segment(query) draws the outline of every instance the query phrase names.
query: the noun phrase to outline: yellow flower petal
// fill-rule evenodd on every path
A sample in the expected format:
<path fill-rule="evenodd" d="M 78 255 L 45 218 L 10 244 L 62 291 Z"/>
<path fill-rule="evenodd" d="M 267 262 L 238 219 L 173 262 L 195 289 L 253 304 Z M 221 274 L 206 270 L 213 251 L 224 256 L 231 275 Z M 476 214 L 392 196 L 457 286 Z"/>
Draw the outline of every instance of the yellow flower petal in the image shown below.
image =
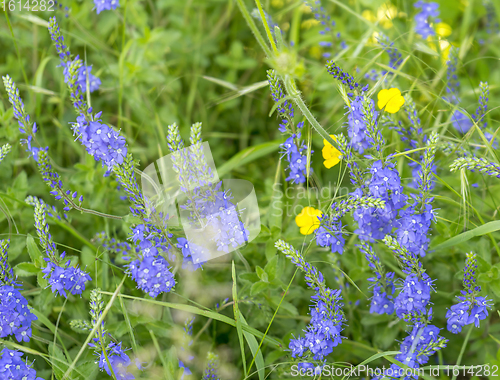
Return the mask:
<path fill-rule="evenodd" d="M 324 162 L 324 166 L 328 169 L 329 169 L 336 165 L 340 162 L 340 159 L 337 157 L 332 157 L 330 158 L 325 160 Z"/>
<path fill-rule="evenodd" d="M 451 26 L 443 22 L 441 22 L 437 24 L 435 28 L 436 32 L 439 36 L 443 38 L 447 37 L 452 34 L 452 30 Z"/>
<path fill-rule="evenodd" d="M 334 166 L 340 162 L 341 154 L 341 152 L 325 139 L 323 140 L 324 146 L 322 150 L 322 155 L 324 159 L 325 159 L 324 164 L 327 169 L 329 169 Z M 335 141 L 337 141 L 335 136 L 334 135 L 330 135 L 331 138 Z"/>
<path fill-rule="evenodd" d="M 381 90 L 378 94 L 378 107 L 385 110 L 387 112 L 392 113 L 396 113 L 401 107 L 405 101 L 401 94 L 400 90 L 396 88 L 389 89 L 385 89 Z"/>
<path fill-rule="evenodd" d="M 323 214 L 321 210 L 316 209 L 312 207 L 307 206 L 302 209 L 301 213 L 296 216 L 295 221 L 297 225 L 300 229 L 300 234 L 307 235 L 311 234 L 319 227 L 320 223 L 319 219 Z"/>

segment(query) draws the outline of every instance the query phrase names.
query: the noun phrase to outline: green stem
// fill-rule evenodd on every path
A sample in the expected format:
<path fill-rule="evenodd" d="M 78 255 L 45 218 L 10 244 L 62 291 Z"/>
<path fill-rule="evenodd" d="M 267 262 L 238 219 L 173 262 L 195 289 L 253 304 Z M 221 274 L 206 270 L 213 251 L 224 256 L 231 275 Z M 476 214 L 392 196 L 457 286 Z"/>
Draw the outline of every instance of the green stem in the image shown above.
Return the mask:
<path fill-rule="evenodd" d="M 7 11 L 5 11 L 5 15 L 7 23 L 8 26 L 12 36 L 13 42 L 18 58 L 20 67 L 23 74 L 24 80 L 27 86 L 29 83 L 28 78 L 24 69 L 24 65 L 22 63 L 21 55 L 17 44 L 16 41 L 14 33 Z"/>
<path fill-rule="evenodd" d="M 114 301 L 119 293 L 121 288 L 127 277 L 126 274 L 120 283 L 114 293 L 110 293 L 112 297 L 106 306 L 101 315 L 97 321 L 89 335 L 87 337 L 73 361 L 68 368 L 64 374 L 61 380 L 66 380 L 80 358 L 87 347 L 88 344 L 96 333 L 99 327 L 102 323 L 105 317 L 111 308 Z"/>
<path fill-rule="evenodd" d="M 314 129 L 326 140 L 336 148 L 337 144 L 315 118 L 305 104 L 301 97 L 300 92 L 297 88 L 293 78 L 286 76 L 284 82 L 287 93 L 292 99 L 299 109 L 309 122 Z"/>
<path fill-rule="evenodd" d="M 269 27 L 264 11 L 260 2 L 260 0 L 255 0 L 257 6 L 265 29 L 270 43 L 273 50 L 276 54 L 278 51 L 274 39 Z"/>
<path fill-rule="evenodd" d="M 267 46 L 265 41 L 263 37 L 254 22 L 254 21 L 250 15 L 243 1 L 244 0 L 237 0 L 238 8 L 239 6 L 240 10 L 248 25 L 254 34 L 257 41 L 265 53 L 268 57 L 271 57 L 272 53 L 268 46 Z"/>
<path fill-rule="evenodd" d="M 455 365 L 456 367 L 460 366 L 461 361 L 466 347 L 472 331 L 474 327 L 474 324 L 472 324 L 467 334 L 463 344 L 459 355 L 457 359 L 457 361 Z M 454 375 L 452 379 L 452 380 L 456 380 L 456 379 L 458 375 Z"/>

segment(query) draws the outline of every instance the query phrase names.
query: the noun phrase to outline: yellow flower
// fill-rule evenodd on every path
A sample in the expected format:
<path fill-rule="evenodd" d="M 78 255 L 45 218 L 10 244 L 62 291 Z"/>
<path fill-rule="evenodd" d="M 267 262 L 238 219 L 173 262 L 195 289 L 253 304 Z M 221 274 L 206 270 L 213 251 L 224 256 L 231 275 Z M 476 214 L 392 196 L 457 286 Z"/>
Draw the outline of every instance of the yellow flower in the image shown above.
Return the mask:
<path fill-rule="evenodd" d="M 300 233 L 304 235 L 310 235 L 319 227 L 320 223 L 319 217 L 323 215 L 322 211 L 319 210 L 312 207 L 307 206 L 302 209 L 301 213 L 296 216 L 295 221 L 297 225 L 300 229 Z"/>
<path fill-rule="evenodd" d="M 340 162 L 341 156 L 341 152 L 338 150 L 330 143 L 325 139 L 323 140 L 324 146 L 322 150 L 322 155 L 325 160 L 324 162 L 324 166 L 328 169 L 329 169 L 336 165 Z M 337 141 L 335 136 L 334 135 L 330 135 L 331 138 L 335 141 Z"/>
<path fill-rule="evenodd" d="M 392 19 L 393 19 L 397 16 L 398 12 L 396 7 L 388 2 L 380 7 L 377 11 L 377 18 L 380 22 L 380 24 L 384 27 L 382 28 L 388 29 L 392 27 L 393 26 Z"/>
<path fill-rule="evenodd" d="M 452 30 L 451 26 L 443 22 L 441 22 L 437 24 L 435 29 L 438 36 L 442 37 L 443 38 L 447 37 L 452 34 Z"/>
<path fill-rule="evenodd" d="M 398 112 L 401 107 L 405 102 L 405 101 L 399 89 L 395 88 L 385 89 L 381 90 L 378 94 L 378 107 L 385 110 L 385 111 L 390 113 L 394 113 Z"/>

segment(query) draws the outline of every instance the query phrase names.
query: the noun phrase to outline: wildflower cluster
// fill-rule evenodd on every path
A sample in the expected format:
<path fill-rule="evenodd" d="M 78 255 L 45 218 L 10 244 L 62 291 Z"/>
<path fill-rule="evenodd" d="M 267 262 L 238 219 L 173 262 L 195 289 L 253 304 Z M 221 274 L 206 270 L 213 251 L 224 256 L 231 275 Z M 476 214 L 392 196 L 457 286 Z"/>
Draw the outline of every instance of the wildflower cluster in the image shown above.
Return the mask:
<path fill-rule="evenodd" d="M 109 237 L 104 231 L 99 233 L 94 236 L 93 240 L 99 244 L 101 244 L 104 249 L 118 256 L 128 256 L 132 250 L 131 246 L 128 242 L 124 241 L 120 241 L 115 238 Z"/>
<path fill-rule="evenodd" d="M 327 50 L 331 50 L 333 46 L 333 42 L 337 41 L 341 36 L 340 32 L 334 33 L 333 28 L 335 27 L 335 23 L 328 14 L 325 9 L 321 4 L 321 0 L 306 0 L 305 2 L 310 8 L 315 18 L 320 24 L 322 26 L 322 30 L 319 33 L 323 36 L 330 36 L 330 38 L 320 41 L 319 45 Z M 326 51 L 322 53 L 324 58 L 329 58 L 332 56 L 332 52 Z M 348 48 L 346 42 L 342 40 L 340 45 L 342 49 Z"/>
<path fill-rule="evenodd" d="M 35 227 L 39 238 L 40 244 L 48 257 L 44 258 L 46 265 L 42 271 L 50 286 L 53 293 L 67 297 L 67 291 L 74 295 L 81 295 L 85 287 L 85 283 L 91 280 L 90 276 L 80 268 L 71 264 L 71 260 L 63 261 L 65 258 L 65 252 L 59 255 L 55 244 L 52 239 L 46 219 L 46 204 L 41 202 L 36 202 L 34 215 L 35 221 Z"/>
<path fill-rule="evenodd" d="M 369 278 L 368 280 L 373 288 L 373 295 L 371 299 L 370 313 L 384 314 L 392 314 L 394 311 L 394 299 L 393 295 L 395 290 L 394 279 L 394 272 L 385 272 L 383 265 L 371 246 L 365 242 L 361 242 L 359 246 L 360 250 L 364 253 L 370 267 L 373 271 L 376 277 Z"/>
<path fill-rule="evenodd" d="M 429 192 L 433 189 L 434 185 L 433 173 L 435 173 L 436 167 L 434 163 L 434 159 L 438 137 L 437 133 L 433 132 L 427 141 L 427 147 L 422 158 L 422 162 L 417 169 L 418 178 L 416 180 L 418 187 L 418 194 L 412 194 L 413 202 L 408 204 L 408 207 L 400 211 L 399 218 L 396 223 L 396 235 L 398 243 L 405 247 L 411 252 L 425 257 L 428 246 L 430 240 L 428 236 L 432 221 L 435 217 L 434 211 L 432 206 L 433 197 L 429 197 Z"/>
<path fill-rule="evenodd" d="M 70 92 L 70 97 L 78 116 L 72 128 L 75 136 L 86 149 L 88 153 L 94 157 L 96 161 L 100 161 L 109 168 L 122 163 L 127 154 L 127 149 L 125 140 L 119 133 L 107 125 L 102 123 L 100 119 L 101 113 L 92 114 L 92 108 L 88 106 L 84 99 L 84 95 L 85 89 L 82 85 L 82 76 L 90 73 L 91 68 L 83 65 L 82 61 L 78 56 L 72 59 L 69 49 L 64 42 L 64 38 L 61 33 L 55 17 L 51 17 L 49 25 L 49 32 L 60 57 L 62 64 L 65 68 L 64 73 L 66 82 Z"/>
<path fill-rule="evenodd" d="M 388 54 L 390 60 L 388 65 L 391 69 L 396 70 L 398 69 L 402 62 L 402 55 L 394 45 L 394 42 L 390 41 L 388 37 L 384 34 L 380 34 L 377 38 L 378 43 L 382 46 L 383 50 Z M 387 71 L 382 71 L 382 75 L 386 75 Z"/>
<path fill-rule="evenodd" d="M 477 261 L 476 254 L 471 252 L 467 254 L 466 263 L 465 263 L 463 284 L 464 288 L 461 293 L 457 298 L 460 302 L 454 305 L 448 310 L 446 315 L 447 321 L 447 330 L 455 334 L 459 334 L 464 326 L 474 323 L 478 329 L 480 326 L 480 321 L 488 318 L 488 311 L 491 307 L 491 301 L 485 297 L 477 295 L 481 292 L 481 287 L 476 283 L 477 273 Z"/>
<path fill-rule="evenodd" d="M 304 126 L 304 122 L 299 122 L 296 126 L 294 123 L 294 111 L 293 106 L 289 100 L 285 100 L 285 95 L 280 81 L 274 70 L 268 70 L 267 75 L 271 91 L 271 95 L 277 106 L 278 115 L 281 119 L 279 131 L 290 136 L 281 146 L 283 156 L 287 156 L 289 175 L 286 180 L 295 183 L 304 183 L 308 174 L 312 173 L 312 169 L 307 169 L 307 156 L 304 154 L 307 149 L 307 147 L 301 139 L 301 130 Z"/>
<path fill-rule="evenodd" d="M 384 208 L 360 208 L 355 211 L 353 215 L 358 224 L 356 232 L 362 240 L 370 241 L 382 239 L 388 233 L 393 229 L 399 210 L 403 208 L 406 204 L 407 197 L 403 193 L 400 176 L 393 163 L 389 162 L 382 163 L 381 159 L 373 162 L 369 171 L 371 176 L 366 185 L 365 190 L 368 196 L 380 199 L 384 201 Z M 362 196 L 363 191 L 360 187 L 352 194 L 358 197 Z"/>
<path fill-rule="evenodd" d="M 329 354 L 333 351 L 333 347 L 339 345 L 342 341 L 341 333 L 343 324 L 345 319 L 342 309 L 342 298 L 340 294 L 340 290 L 334 290 L 327 287 L 324 281 L 323 275 L 313 266 L 305 261 L 301 254 L 288 244 L 279 239 L 275 244 L 276 248 L 284 254 L 300 269 L 305 273 L 305 278 L 308 286 L 316 292 L 312 298 L 315 304 L 310 309 L 311 319 L 310 323 L 304 331 L 306 336 L 297 338 L 291 339 L 289 347 L 294 358 L 309 358 L 321 361 Z M 313 364 L 307 363 L 302 364 L 306 366 Z"/>
<path fill-rule="evenodd" d="M 88 345 L 93 348 L 95 353 L 98 358 L 97 363 L 101 371 L 105 371 L 108 375 L 121 380 L 132 380 L 136 378 L 129 372 L 128 368 L 131 364 L 131 360 L 122 347 L 122 343 L 115 340 L 105 329 L 105 324 L 103 318 L 104 303 L 99 289 L 92 289 L 90 299 L 90 313 L 91 319 L 90 323 L 86 321 L 73 322 L 73 326 L 85 327 L 83 329 L 96 329 L 96 335 Z M 106 345 L 107 338 L 113 339 Z"/>
<path fill-rule="evenodd" d="M 40 173 L 45 183 L 52 189 L 51 193 L 58 200 L 62 200 L 65 206 L 63 210 L 68 211 L 72 208 L 81 208 L 76 204 L 75 200 L 78 196 L 77 192 L 72 192 L 63 188 L 63 184 L 58 173 L 52 168 L 48 154 L 48 147 L 40 148 L 36 142 L 35 135 L 38 130 L 36 123 L 31 124 L 30 116 L 25 110 L 23 102 L 19 94 L 19 91 L 12 79 L 8 76 L 2 77 L 4 86 L 8 94 L 9 100 L 13 107 L 14 111 L 14 116 L 18 121 L 20 133 L 27 134 L 27 139 L 21 139 L 21 144 L 27 145 L 27 151 L 34 159 L 37 164 Z M 77 199 L 80 204 L 83 200 L 82 195 Z"/>
<path fill-rule="evenodd" d="M 489 86 L 487 82 L 480 82 L 480 90 L 479 105 L 473 117 L 476 122 L 481 128 L 486 128 L 487 124 L 484 120 L 485 115 L 488 109 L 489 93 Z"/>
<path fill-rule="evenodd" d="M 433 22 L 440 22 L 437 18 L 439 15 L 439 4 L 433 2 L 429 3 L 422 0 L 418 0 L 414 5 L 415 8 L 420 9 L 419 13 L 415 15 L 415 20 L 416 24 L 415 29 L 416 33 L 420 35 L 423 39 L 427 39 L 430 36 L 434 36 L 436 31 L 429 25 Z"/>
<path fill-rule="evenodd" d="M 472 156 L 473 157 L 460 157 L 454 160 L 450 167 L 450 171 L 454 172 L 462 169 L 466 169 L 474 172 L 478 172 L 482 173 L 499 178 L 500 178 L 500 165 L 490 162 L 484 158 Z"/>
<path fill-rule="evenodd" d="M 97 15 L 98 14 L 105 10 L 112 10 L 116 9 L 119 5 L 119 0 L 94 0 L 95 7 Z"/>
<path fill-rule="evenodd" d="M 4 159 L 9 152 L 10 152 L 11 148 L 10 144 L 5 144 L 1 147 L 0 148 L 0 162 Z"/>
<path fill-rule="evenodd" d="M 165 221 L 160 221 L 159 226 L 152 220 L 147 217 L 145 200 L 136 180 L 133 160 L 127 149 L 125 139 L 110 127 L 102 123 L 100 119 L 101 113 L 92 114 L 92 108 L 85 102 L 81 87 L 77 85 L 78 76 L 82 63 L 78 57 L 71 61 L 69 50 L 64 44 L 64 40 L 54 16 L 50 21 L 49 31 L 60 56 L 68 66 L 69 74 L 68 87 L 70 91 L 70 96 L 78 116 L 73 126 L 74 133 L 86 148 L 88 153 L 108 167 L 116 176 L 121 187 L 125 190 L 132 205 L 130 209 L 132 214 L 142 219 L 144 223 L 137 226 L 132 234 L 132 239 L 138 248 L 127 267 L 127 272 L 137 284 L 138 287 L 154 297 L 163 292 L 169 292 L 175 284 L 175 282 L 168 263 L 161 254 L 167 252 L 171 246 L 169 240 L 171 235 L 163 233 L 162 228 Z"/>
<path fill-rule="evenodd" d="M 219 360 L 217 355 L 211 352 L 210 351 L 207 355 L 207 365 L 205 369 L 205 371 L 203 375 L 202 380 L 220 380 L 220 379 L 217 373 L 217 369 L 219 365 Z"/>
<path fill-rule="evenodd" d="M 127 264 L 127 272 L 136 283 L 138 288 L 148 293 L 151 297 L 155 297 L 164 292 L 169 293 L 176 283 L 168 262 L 162 255 L 168 252 L 171 247 L 170 243 L 159 228 L 154 223 L 143 223 L 135 226 L 131 232 L 130 238 L 138 249 L 137 258 L 131 261 Z M 169 233 L 168 238 L 173 237 Z"/>
<path fill-rule="evenodd" d="M 421 323 L 416 323 L 411 329 L 407 337 L 401 342 L 399 354 L 395 356 L 395 359 L 411 368 L 416 368 L 427 363 L 430 356 L 441 349 L 446 347 L 447 339 L 439 335 L 440 329 L 433 325 Z M 396 373 L 400 373 L 400 367 L 393 363 L 390 368 Z"/>
<path fill-rule="evenodd" d="M 77 117 L 76 121 L 72 127 L 74 135 L 79 139 L 82 145 L 86 147 L 87 153 L 94 157 L 96 161 L 100 161 L 109 168 L 117 164 L 122 164 L 127 154 L 126 142 L 123 136 L 112 128 L 102 122 L 100 118 L 101 112 L 94 115 L 90 115 L 90 120 L 83 114 Z"/>
<path fill-rule="evenodd" d="M 416 368 L 428 362 L 430 356 L 446 346 L 447 339 L 439 336 L 440 329 L 431 324 L 432 318 L 432 308 L 427 308 L 430 304 L 430 292 L 434 291 L 433 280 L 426 274 L 417 255 L 409 251 L 389 235 L 384 238 L 384 242 L 394 253 L 402 270 L 407 276 L 400 285 L 398 294 L 395 299 L 394 306 L 397 316 L 412 324 L 409 331 L 409 335 L 401 342 L 400 353 L 394 358 L 411 368 Z M 394 370 L 399 370 L 399 366 L 394 364 L 390 367 Z"/>
<path fill-rule="evenodd" d="M 333 76 L 337 80 L 347 87 L 352 91 L 361 88 L 361 85 L 348 73 L 343 70 L 340 66 L 336 65 L 334 61 L 328 61 L 326 64 L 326 68 L 329 74 Z M 366 91 L 368 89 L 368 85 L 365 85 L 362 89 L 362 91 Z"/>
<path fill-rule="evenodd" d="M 28 364 L 26 358 L 26 361 L 22 360 L 23 353 L 19 351 L 15 350 L 11 350 L 7 348 L 3 348 L 0 354 L 0 374 L 3 379 L 10 379 L 43 380 L 41 377 L 36 377 L 36 371 L 30 366 L 33 364 Z"/>
<path fill-rule="evenodd" d="M 180 200 L 181 218 L 188 228 L 187 238 L 178 238 L 176 246 L 182 250 L 184 264 L 193 264 L 196 268 L 209 259 L 211 251 L 229 252 L 245 244 L 249 238 L 249 231 L 240 219 L 240 212 L 232 201 L 233 197 L 230 189 L 222 189 L 223 182 L 218 180 L 216 172 L 209 165 L 204 146 L 201 142 L 201 123 L 196 123 L 191 126 L 190 148 L 178 149 L 184 145 L 177 126 L 170 126 L 167 137 L 167 141 L 177 141 L 177 145 L 171 144 L 172 155 L 170 155 L 180 188 L 185 198 Z M 197 238 L 196 241 L 192 241 L 195 237 L 192 231 L 202 234 L 203 239 Z"/>
<path fill-rule="evenodd" d="M 52 17 L 49 22 L 49 29 L 51 37 L 59 54 L 60 62 L 60 66 L 64 68 L 64 75 L 65 83 L 67 83 L 71 80 L 70 67 L 72 62 L 71 58 L 71 54 L 65 42 L 55 18 L 56 17 Z M 88 85 L 88 91 L 93 92 L 99 89 L 101 82 L 99 78 L 91 74 L 92 66 L 81 65 L 76 72 L 75 79 L 75 83 L 79 88 L 82 93 L 87 92 L 87 83 Z M 104 3 L 109 0 L 96 0 L 94 1 Z M 79 60 L 78 55 L 75 60 Z"/>
<path fill-rule="evenodd" d="M 366 116 L 364 104 L 367 104 L 366 110 L 369 112 L 373 112 L 373 115 L 376 116 L 377 111 L 374 111 L 374 102 L 362 96 L 358 96 L 354 98 L 348 106 L 348 126 L 349 146 L 361 154 L 366 150 L 374 146 L 374 142 L 368 133 L 367 128 L 366 120 L 368 120 L 370 124 L 376 122 L 373 120 L 369 120 L 367 114 Z M 375 123 L 371 126 L 374 127 Z"/>
<path fill-rule="evenodd" d="M 335 252 L 342 254 L 344 249 L 345 241 L 342 235 L 342 225 L 341 218 L 348 212 L 362 208 L 383 209 L 386 202 L 378 198 L 370 197 L 352 197 L 333 204 L 330 215 L 322 215 L 318 217 L 320 221 L 320 225 L 316 232 L 316 242 L 318 246 L 325 247 L 330 247 L 332 253 Z"/>
<path fill-rule="evenodd" d="M 18 342 L 22 341 L 27 342 L 30 340 L 32 334 L 31 323 L 37 319 L 29 307 L 26 299 L 19 291 L 20 287 L 8 262 L 8 254 L 9 240 L 0 240 L 0 333 L 0 337 L 5 338 L 13 334 Z"/>

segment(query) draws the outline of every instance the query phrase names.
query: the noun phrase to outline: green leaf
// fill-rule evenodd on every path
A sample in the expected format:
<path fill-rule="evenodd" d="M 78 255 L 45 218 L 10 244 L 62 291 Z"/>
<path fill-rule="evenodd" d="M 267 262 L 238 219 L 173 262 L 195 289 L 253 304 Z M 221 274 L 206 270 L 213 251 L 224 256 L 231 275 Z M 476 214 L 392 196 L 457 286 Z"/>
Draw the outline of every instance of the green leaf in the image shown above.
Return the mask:
<path fill-rule="evenodd" d="M 232 274 L 233 284 L 232 291 L 234 304 L 233 305 L 233 309 L 235 318 L 236 326 L 238 337 L 240 343 L 240 347 L 244 372 L 246 374 L 246 362 L 244 345 L 243 336 L 242 323 L 240 318 L 241 314 L 239 310 L 237 293 L 236 276 L 234 261 L 232 263 Z"/>
<path fill-rule="evenodd" d="M 33 262 L 36 266 L 40 268 L 42 267 L 44 263 L 43 256 L 36 243 L 32 235 L 28 234 L 27 237 L 26 242 L 26 246 L 30 257 Z"/>
<path fill-rule="evenodd" d="M 415 45 L 415 49 L 427 54 L 434 56 L 439 56 L 439 53 L 432 49 L 424 43 L 422 42 L 417 42 Z"/>
<path fill-rule="evenodd" d="M 278 150 L 282 140 L 274 140 L 274 141 L 263 143 L 262 144 L 246 148 L 235 155 L 224 164 L 217 168 L 217 172 L 220 178 L 226 174 L 237 168 L 245 165 L 257 159 L 268 155 Z"/>
<path fill-rule="evenodd" d="M 283 192 L 281 189 L 282 185 L 280 182 L 281 164 L 281 160 L 280 160 L 277 167 L 274 181 L 272 189 L 273 190 L 271 200 L 267 214 L 269 227 L 273 236 L 273 237 L 281 232 L 282 228 L 283 210 Z"/>
<path fill-rule="evenodd" d="M 119 294 L 118 297 L 135 300 L 135 301 L 148 303 L 172 309 L 179 310 L 213 319 L 227 324 L 236 327 L 236 321 L 222 314 L 209 310 L 199 308 L 199 307 L 177 303 L 172 303 L 128 295 Z M 265 335 L 260 331 L 250 326 L 243 326 L 243 330 L 249 332 L 255 336 L 262 339 L 271 346 L 277 348 L 282 348 L 283 344 L 282 341 L 268 335 Z M 114 293 L 102 291 L 100 293 L 112 296 Z"/>
<path fill-rule="evenodd" d="M 254 357 L 258 373 L 259 380 L 264 380 L 265 372 L 265 366 L 263 357 L 262 353 L 259 349 L 259 345 L 254 335 L 250 334 L 250 333 L 245 331 L 244 334 L 246 340 Z M 239 315 L 243 324 L 248 326 L 248 324 L 243 316 L 240 310 Z M 250 370 L 252 368 L 249 368 L 249 372 Z"/>
<path fill-rule="evenodd" d="M 40 288 L 45 289 L 48 285 L 48 281 L 44 278 L 44 274 L 41 270 L 38 274 L 37 272 L 37 282 L 40 287 Z"/>
<path fill-rule="evenodd" d="M 30 263 L 19 263 L 13 268 L 15 276 L 23 277 L 36 276 L 41 270 L 42 269 L 36 267 L 34 264 Z"/>
<path fill-rule="evenodd" d="M 278 266 L 278 260 L 279 256 L 275 255 L 266 265 L 264 269 L 268 276 L 268 281 L 271 281 L 275 279 L 277 274 Z"/>
<path fill-rule="evenodd" d="M 49 352 L 52 362 L 52 368 L 58 380 L 62 380 L 65 372 L 68 368 L 67 360 L 64 354 L 61 349 L 57 347 L 52 341 L 49 345 Z M 73 374 L 71 374 L 71 378 L 73 378 Z"/>
<path fill-rule="evenodd" d="M 493 221 L 484 224 L 471 230 L 465 232 L 455 236 L 436 246 L 431 248 L 431 250 L 438 250 L 451 247 L 465 242 L 475 237 L 484 235 L 493 232 L 500 230 L 500 221 Z"/>
<path fill-rule="evenodd" d="M 256 267 L 256 272 L 258 276 L 262 281 L 267 282 L 268 282 L 269 278 L 268 279 L 268 274 L 266 273 L 264 269 L 259 266 Z"/>
<path fill-rule="evenodd" d="M 258 282 L 253 284 L 250 290 L 250 295 L 253 296 L 257 295 L 258 294 L 268 288 L 269 284 L 265 282 L 260 281 Z"/>

